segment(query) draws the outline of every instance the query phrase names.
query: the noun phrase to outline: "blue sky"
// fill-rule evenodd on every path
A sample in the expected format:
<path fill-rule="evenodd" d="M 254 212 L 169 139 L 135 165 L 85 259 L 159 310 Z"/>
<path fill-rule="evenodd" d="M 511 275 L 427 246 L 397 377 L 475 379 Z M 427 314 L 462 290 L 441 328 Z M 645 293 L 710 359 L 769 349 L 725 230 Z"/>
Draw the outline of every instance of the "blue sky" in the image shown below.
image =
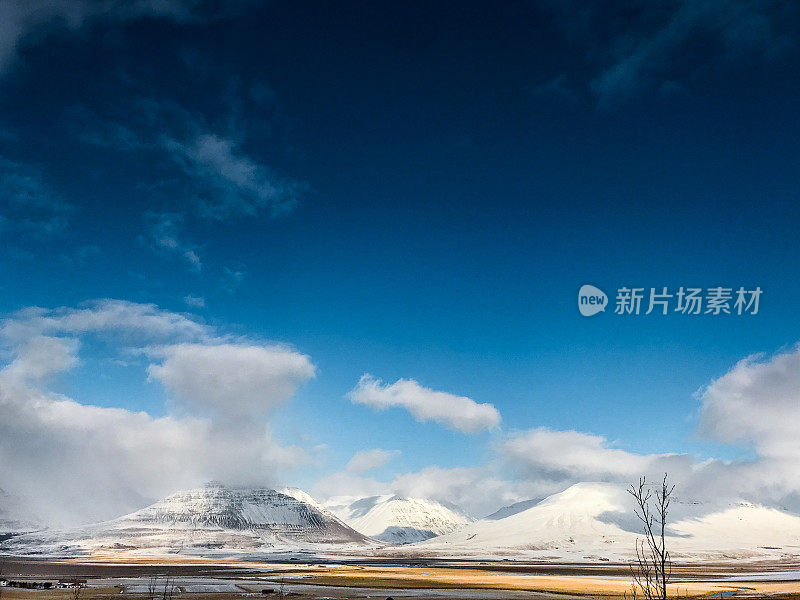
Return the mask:
<path fill-rule="evenodd" d="M 11 324 L 27 306 L 76 308 L 103 297 L 153 306 L 250 345 L 286 344 L 316 367 L 264 422 L 280 445 L 299 444 L 311 459 L 274 477 L 326 494 L 348 491 L 325 483 L 359 451 L 377 448 L 401 452 L 368 476 L 390 488 L 398 477 L 435 465 L 443 469 L 486 468 L 508 484 L 501 499 L 520 498 L 582 476 L 566 467 L 542 468 L 547 486 L 523 468 L 497 464 L 510 437 L 541 428 L 603 436 L 602 446 L 641 456 L 672 454 L 734 462 L 760 460 L 759 440 L 698 432 L 709 400 L 697 392 L 753 353 L 791 353 L 800 335 L 796 314 L 798 255 L 798 80 L 797 11 L 790 6 L 722 0 L 702 6 L 680 1 L 649 5 L 625 2 L 408 3 L 184 2 L 75 2 L 69 10 L 56 1 L 9 2 L 0 9 L 0 195 L 5 253 L 0 261 L 0 307 Z M 37 391 L 70 397 L 82 405 L 148 412 L 151 417 L 207 415 L 175 400 L 175 389 L 147 373 L 164 359 L 149 340 L 132 343 L 125 335 L 59 329 L 55 336 L 79 339 L 78 362 L 37 384 Z M 576 292 L 586 282 L 613 294 L 619 286 L 763 288 L 758 315 L 579 315 Z M 384 381 L 415 380 L 423 388 L 495 406 L 502 425 L 469 434 L 399 409 L 374 410 L 349 398 L 364 373 Z M 19 356 L 19 339 L 5 340 L 7 361 Z"/>

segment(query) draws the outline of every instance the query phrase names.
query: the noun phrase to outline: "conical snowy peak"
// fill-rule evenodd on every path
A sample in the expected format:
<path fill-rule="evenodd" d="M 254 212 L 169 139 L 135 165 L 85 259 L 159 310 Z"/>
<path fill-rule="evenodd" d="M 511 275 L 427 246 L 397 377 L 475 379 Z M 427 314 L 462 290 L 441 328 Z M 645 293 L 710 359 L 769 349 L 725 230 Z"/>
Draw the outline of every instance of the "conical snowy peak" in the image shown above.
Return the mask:
<path fill-rule="evenodd" d="M 451 532 L 465 526 L 473 520 L 454 507 L 449 507 L 431 500 L 385 495 L 357 499 L 335 508 L 337 514 L 354 529 L 372 538 L 394 544 L 406 544 L 420 541 Z M 335 499 L 331 505 L 336 505 Z"/>

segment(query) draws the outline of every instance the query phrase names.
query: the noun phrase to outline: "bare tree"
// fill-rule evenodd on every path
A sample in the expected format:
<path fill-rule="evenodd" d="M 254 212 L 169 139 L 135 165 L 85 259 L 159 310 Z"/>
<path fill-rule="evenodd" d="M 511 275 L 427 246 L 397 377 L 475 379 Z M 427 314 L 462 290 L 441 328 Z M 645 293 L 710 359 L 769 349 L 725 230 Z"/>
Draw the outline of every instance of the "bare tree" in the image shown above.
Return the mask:
<path fill-rule="evenodd" d="M 147 596 L 148 600 L 172 600 L 177 590 L 177 587 L 173 578 L 168 573 L 162 583 L 158 574 L 150 576 L 147 589 Z"/>
<path fill-rule="evenodd" d="M 150 600 L 156 600 L 156 591 L 158 588 L 158 575 L 151 575 L 149 579 L 147 591 L 147 598 Z"/>
<path fill-rule="evenodd" d="M 176 590 L 176 587 L 173 579 L 168 575 L 167 575 L 164 582 L 161 595 L 161 600 L 172 600 Z"/>
<path fill-rule="evenodd" d="M 641 477 L 637 486 L 631 485 L 628 491 L 636 501 L 635 514 L 643 525 L 644 539 L 636 539 L 636 564 L 631 566 L 633 581 L 632 590 L 633 600 L 642 597 L 646 600 L 667 600 L 667 587 L 670 580 L 672 563 L 666 543 L 666 526 L 671 497 L 675 486 L 669 484 L 667 474 L 665 474 L 660 486 L 653 490 L 647 483 L 645 477 Z"/>

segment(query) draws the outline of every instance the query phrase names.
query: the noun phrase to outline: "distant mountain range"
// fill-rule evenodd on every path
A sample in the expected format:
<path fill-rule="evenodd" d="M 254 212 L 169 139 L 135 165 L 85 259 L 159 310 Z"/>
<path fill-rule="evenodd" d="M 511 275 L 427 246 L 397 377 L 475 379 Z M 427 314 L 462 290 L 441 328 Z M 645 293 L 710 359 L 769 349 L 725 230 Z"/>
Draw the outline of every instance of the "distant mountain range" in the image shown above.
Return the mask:
<path fill-rule="evenodd" d="M 134 513 L 109 521 L 66 530 L 45 530 L 20 534 L 3 541 L 2 551 L 14 554 L 67 555 L 141 553 L 145 554 L 248 555 L 301 552 L 331 555 L 515 558 L 568 561 L 630 561 L 641 529 L 632 512 L 631 500 L 623 486 L 604 483 L 580 483 L 540 501 L 532 500 L 508 506 L 476 522 L 455 507 L 428 500 L 387 495 L 362 498 L 334 498 L 322 504 L 300 489 L 243 488 L 212 484 L 174 494 Z M 782 511 L 746 503 L 712 505 L 676 499 L 667 542 L 676 560 L 720 560 L 800 557 L 800 517 Z"/>

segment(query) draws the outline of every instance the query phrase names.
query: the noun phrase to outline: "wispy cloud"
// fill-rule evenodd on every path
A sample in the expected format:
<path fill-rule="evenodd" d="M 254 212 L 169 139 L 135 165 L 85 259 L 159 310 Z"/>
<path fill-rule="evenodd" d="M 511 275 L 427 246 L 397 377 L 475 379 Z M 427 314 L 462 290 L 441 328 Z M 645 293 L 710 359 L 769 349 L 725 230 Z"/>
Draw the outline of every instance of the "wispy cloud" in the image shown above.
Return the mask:
<path fill-rule="evenodd" d="M 166 138 L 161 141 L 163 147 L 191 180 L 200 185 L 196 191 L 200 215 L 214 219 L 222 219 L 233 216 L 251 216 L 265 210 L 272 217 L 290 212 L 294 208 L 298 196 L 305 187 L 302 183 L 280 181 L 268 168 L 242 153 L 235 140 L 207 132 L 203 132 L 183 140 Z"/>
<path fill-rule="evenodd" d="M 373 449 L 371 450 L 363 450 L 355 453 L 346 466 L 344 470 L 355 473 L 362 473 L 376 469 L 381 467 L 394 458 L 400 455 L 400 451 L 396 450 L 389 451 L 381 449 Z"/>
<path fill-rule="evenodd" d="M 231 294 L 235 293 L 247 276 L 247 273 L 242 270 L 234 269 L 224 266 L 221 281 L 222 288 L 227 292 Z"/>
<path fill-rule="evenodd" d="M 36 166 L 0 159 L 0 224 L 4 228 L 33 235 L 48 235 L 61 232 L 66 228 L 69 216 L 75 208 L 59 196 L 46 182 L 43 173 Z"/>
<path fill-rule="evenodd" d="M 282 177 L 257 157 L 244 149 L 247 138 L 248 125 L 234 105 L 227 116 L 216 115 L 211 119 L 172 100 L 135 96 L 128 101 L 122 114 L 110 117 L 97 114 L 85 108 L 71 110 L 71 116 L 80 127 L 76 134 L 83 142 L 125 152 L 148 153 L 168 160 L 174 167 L 177 180 L 176 192 L 181 201 L 175 204 L 183 211 L 189 209 L 198 218 L 217 220 L 264 215 L 276 218 L 292 212 L 308 186 L 305 182 Z"/>
<path fill-rule="evenodd" d="M 205 308 L 205 299 L 201 296 L 196 296 L 188 295 L 184 297 L 184 301 L 187 306 L 191 308 Z"/>
<path fill-rule="evenodd" d="M 128 1 L 108 0 L 4 0 L 0 5 L 0 74 L 8 70 L 17 60 L 22 49 L 42 42 L 49 31 L 60 29 L 76 33 L 90 23 L 121 23 L 146 17 L 169 19 L 178 22 L 201 21 L 218 18 L 235 6 L 235 2 L 218 1 L 212 9 L 210 3 L 199 0 L 132 0 Z"/>
<path fill-rule="evenodd" d="M 177 213 L 164 213 L 158 214 L 150 213 L 145 216 L 148 223 L 141 240 L 154 250 L 176 255 L 180 257 L 192 270 L 198 272 L 202 270 L 202 264 L 197 251 L 197 247 L 182 240 L 183 216 Z"/>
<path fill-rule="evenodd" d="M 152 249 L 181 257 L 194 271 L 201 271 L 203 266 L 198 247 L 185 240 L 184 230 L 203 223 L 250 218 L 277 218 L 292 213 L 308 186 L 305 182 L 280 176 L 262 160 L 245 149 L 248 127 L 234 106 L 229 115 L 211 119 L 170 100 L 133 96 L 120 116 L 102 116 L 84 108 L 71 110 L 74 121 L 81 124 L 76 134 L 85 143 L 148 158 L 158 164 L 151 181 L 145 176 L 141 183 L 165 210 L 145 214 L 147 224 L 142 237 Z M 244 279 L 244 270 L 227 268 L 222 278 L 222 286 L 232 293 Z"/>
<path fill-rule="evenodd" d="M 795 34 L 785 24 L 793 21 L 788 15 L 798 9 L 787 4 L 746 0 L 714 0 L 703 2 L 677 0 L 669 3 L 626 2 L 589 4 L 571 1 L 542 3 L 557 15 L 557 19 L 574 45 L 584 49 L 587 63 L 595 70 L 588 85 L 600 108 L 612 108 L 628 101 L 647 89 L 660 90 L 666 81 L 673 86 L 682 84 L 680 71 L 688 60 L 692 61 L 692 74 L 701 69 L 711 69 L 727 60 L 736 61 L 744 57 L 770 60 L 795 43 Z M 701 41 L 703 53 L 698 53 L 693 44 Z"/>
<path fill-rule="evenodd" d="M 531 93 L 534 97 L 549 100 L 560 104 L 575 105 L 579 102 L 579 95 L 571 88 L 566 75 L 562 73 L 532 88 Z"/>

